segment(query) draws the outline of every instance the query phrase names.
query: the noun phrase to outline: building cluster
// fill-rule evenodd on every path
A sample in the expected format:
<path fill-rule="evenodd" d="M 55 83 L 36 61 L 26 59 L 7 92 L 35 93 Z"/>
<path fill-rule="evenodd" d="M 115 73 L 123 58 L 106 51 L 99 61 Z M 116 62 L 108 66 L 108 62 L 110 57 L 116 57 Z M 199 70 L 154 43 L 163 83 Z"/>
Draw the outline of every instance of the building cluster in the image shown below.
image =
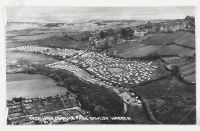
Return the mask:
<path fill-rule="evenodd" d="M 141 101 L 133 94 L 130 93 L 129 89 L 124 87 L 124 85 L 135 85 L 149 81 L 154 79 L 154 75 L 153 75 L 158 67 L 159 66 L 156 66 L 154 62 L 143 62 L 127 60 L 116 58 L 110 57 L 108 56 L 104 53 L 98 53 L 93 51 L 82 53 L 84 51 L 80 50 L 82 51 L 74 50 L 82 55 L 75 55 L 77 56 L 71 55 L 72 57 L 68 59 L 65 59 L 65 61 L 61 61 L 46 65 L 47 66 L 54 69 L 58 69 L 65 70 L 69 71 L 73 73 L 81 79 L 87 82 L 102 85 L 112 90 L 122 98 L 125 103 L 130 104 L 141 105 Z M 32 49 L 38 49 L 30 52 L 39 53 L 36 51 L 40 50 L 39 51 L 40 54 L 42 49 L 47 47 L 40 47 L 36 46 L 38 47 Z M 18 47 L 17 50 L 24 51 L 28 51 L 27 48 L 23 47 L 23 48 Z M 58 55 L 60 53 L 54 53 L 49 55 L 56 55 L 54 54 Z M 56 49 L 56 51 L 64 50 L 66 49 Z M 35 46 L 28 46 L 28 48 L 33 47 Z M 70 52 L 70 54 L 75 54 L 72 52 Z M 49 51 L 52 48 L 48 48 Z M 46 49 L 44 52 L 47 53 Z M 17 49 L 12 49 L 14 51 Z M 83 68 L 84 70 L 80 69 Z"/>
<path fill-rule="evenodd" d="M 129 61 L 117 58 L 110 57 L 105 54 L 105 53 L 90 52 L 82 55 L 70 61 L 73 63 L 73 61 L 80 61 L 75 63 L 74 63 L 88 71 L 94 75 L 95 77 L 108 81 L 108 83 L 119 85 L 129 84 L 133 85 L 145 82 L 154 78 L 151 77 L 153 73 L 158 67 L 152 62 Z"/>
<path fill-rule="evenodd" d="M 111 82 L 102 80 L 103 78 L 102 79 L 99 77 L 94 78 L 94 75 L 90 75 L 89 73 L 75 65 L 68 63 L 70 62 L 61 61 L 60 62 L 56 62 L 51 64 L 48 64 L 47 66 L 53 69 L 57 69 L 66 70 L 71 72 L 75 75 L 80 79 L 86 82 L 87 82 L 100 85 L 115 92 L 119 97 L 121 97 L 124 102 L 124 103 L 128 104 L 132 104 L 132 105 L 141 107 L 142 105 L 141 101 L 138 98 L 134 93 L 131 93 L 129 89 L 125 87 L 119 86 L 118 85 L 114 86 Z M 89 70 L 89 68 L 86 69 Z"/>
<path fill-rule="evenodd" d="M 42 47 L 35 45 L 25 45 L 27 46 L 23 46 L 12 48 L 8 48 L 7 51 L 17 51 L 24 52 L 39 53 L 44 55 L 53 56 L 59 56 L 63 58 L 71 57 L 78 54 L 83 52 L 83 50 L 68 49 L 54 48 L 46 47 Z"/>
<path fill-rule="evenodd" d="M 83 53 L 83 51 L 84 50 L 65 49 L 55 48 L 57 49 L 46 47 L 41 47 L 32 45 L 30 46 L 25 46 L 8 49 L 8 50 L 13 51 L 22 51 L 38 53 L 54 56 L 62 56 L 60 57 L 65 58 L 67 57 L 72 59 L 65 59 L 72 63 L 77 65 L 92 73 L 94 76 L 103 80 L 107 80 L 108 81 L 112 84 L 122 85 L 125 84 L 130 84 L 132 85 L 139 84 L 152 79 L 152 74 L 158 67 L 152 62 L 129 61 L 117 58 L 110 57 L 103 53 L 93 52 L 95 51 L 87 52 Z M 74 68 L 72 64 L 72 67 L 58 63 L 60 64 L 52 64 L 58 68 L 63 69 L 68 68 L 70 68 L 66 70 L 72 70 L 73 72 Z M 77 55 L 80 54 L 84 53 L 81 55 Z M 48 66 L 52 66 L 51 64 Z M 78 57 L 73 57 L 76 56 Z"/>
<path fill-rule="evenodd" d="M 161 26 L 160 29 L 161 32 L 167 32 L 165 33 L 172 32 L 177 32 L 182 30 L 186 30 L 185 29 L 184 25 L 174 25 L 176 26 L 172 25 L 168 27 Z"/>
<path fill-rule="evenodd" d="M 80 104 L 77 99 L 76 96 L 70 93 L 71 94 L 53 96 L 47 97 L 43 97 L 27 99 L 24 99 L 20 101 L 10 100 L 7 101 L 8 115 L 7 120 L 9 125 L 10 124 L 14 125 L 21 124 L 52 124 L 67 123 L 73 121 L 75 121 L 75 119 L 71 119 L 69 118 L 74 118 L 78 116 L 82 116 L 87 112 L 80 108 Z M 66 119 L 54 119 L 57 117 L 63 117 Z M 53 119 L 46 119 L 50 117 L 53 117 Z M 36 119 L 31 119 L 33 118 L 38 118 Z"/>
<path fill-rule="evenodd" d="M 131 29 L 126 33 L 130 33 L 133 34 L 128 37 L 129 38 L 122 37 L 122 35 L 120 32 L 116 31 L 112 35 L 106 36 L 103 38 L 100 37 L 100 35 L 99 31 L 93 32 L 91 34 L 90 41 L 92 44 L 92 49 L 95 50 L 102 48 L 106 48 L 105 45 L 111 47 L 118 44 L 123 44 L 127 42 L 128 41 L 135 41 L 140 42 L 146 39 L 148 39 L 148 37 L 144 37 L 150 34 L 151 34 L 159 32 L 167 33 L 180 31 L 183 30 L 188 31 L 190 28 L 186 23 L 177 21 L 179 22 L 172 23 L 168 22 L 164 23 L 158 23 L 160 24 L 154 23 L 148 22 L 148 23 L 141 25 L 135 27 L 137 28 Z M 105 30 L 100 32 L 104 32 L 106 34 L 110 34 Z"/>

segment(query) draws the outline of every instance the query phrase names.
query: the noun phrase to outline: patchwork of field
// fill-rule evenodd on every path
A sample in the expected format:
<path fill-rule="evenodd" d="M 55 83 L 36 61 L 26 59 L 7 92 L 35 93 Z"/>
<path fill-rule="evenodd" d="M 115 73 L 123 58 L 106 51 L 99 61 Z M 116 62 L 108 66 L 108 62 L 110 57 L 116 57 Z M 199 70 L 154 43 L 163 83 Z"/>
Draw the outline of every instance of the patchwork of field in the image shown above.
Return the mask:
<path fill-rule="evenodd" d="M 54 121 L 50 119 L 43 119 L 43 117 L 66 117 L 66 119 L 63 119 L 63 123 L 67 123 L 71 121 L 75 121 L 77 119 L 70 119 L 70 117 L 82 116 L 84 112 L 84 111 L 80 109 L 80 105 L 78 100 L 77 100 L 75 95 L 72 94 L 68 95 L 64 94 L 66 95 L 59 95 L 46 97 L 27 99 L 21 102 L 9 101 L 8 99 L 7 103 L 8 111 L 8 116 L 9 124 L 13 125 L 21 124 L 25 124 L 29 123 L 34 124 L 46 124 L 53 123 L 58 125 L 59 121 Z M 39 117 L 42 119 L 33 119 L 30 117 Z"/>
<path fill-rule="evenodd" d="M 195 61 L 191 61 L 189 62 L 188 62 L 179 66 L 179 69 L 180 73 L 184 80 L 185 80 L 190 83 L 195 83 L 196 81 L 196 77 L 195 73 L 196 75 L 196 70 Z"/>
<path fill-rule="evenodd" d="M 31 98 L 45 96 L 52 96 L 54 95 L 66 93 L 67 90 L 66 89 L 62 87 L 58 87 L 54 81 L 54 80 L 51 79 L 45 76 L 39 75 L 32 75 L 20 73 L 16 74 L 7 74 L 7 84 L 6 82 L 7 90 L 7 99 L 11 99 L 14 97 L 20 97 Z"/>
<path fill-rule="evenodd" d="M 8 73 L 12 73 L 21 68 L 31 67 L 30 64 L 41 64 L 55 71 L 59 70 L 62 72 L 66 71 L 71 73 L 82 81 L 88 83 L 106 87 L 122 98 L 123 102 L 133 105 L 145 106 L 141 103 L 143 98 L 148 101 L 150 107 L 155 118 L 160 121 L 168 124 L 173 123 L 177 123 L 196 105 L 195 100 L 195 59 L 195 34 L 190 32 L 182 31 L 171 33 L 154 33 L 152 36 L 145 39 L 146 35 L 137 39 L 130 40 L 126 43 L 117 45 L 108 49 L 110 56 L 103 52 L 83 51 L 88 48 L 89 42 L 85 35 L 90 31 L 112 29 L 116 29 L 140 25 L 146 21 L 129 21 L 125 22 L 119 21 L 105 21 L 102 23 L 95 21 L 91 21 L 83 23 L 60 24 L 58 27 L 57 24 L 36 24 L 22 23 L 22 25 L 12 24 L 7 28 L 6 37 L 7 41 L 6 45 L 7 49 L 10 47 L 14 48 L 19 46 L 30 45 L 21 48 L 21 50 L 15 50 L 7 51 L 6 60 Z M 62 84 L 56 83 L 54 80 L 42 75 L 36 74 L 33 75 L 21 73 L 15 74 L 7 74 L 7 99 L 11 99 L 14 97 L 22 97 L 29 98 L 54 96 L 56 99 L 50 99 L 42 98 L 43 102 L 34 100 L 32 103 L 26 103 L 22 105 L 27 111 L 26 115 L 38 114 L 42 116 L 74 116 L 82 114 L 77 110 L 64 110 L 67 108 L 72 108 L 80 104 L 67 98 L 61 98 L 57 99 L 54 95 L 61 94 L 66 94 L 67 88 L 57 86 Z M 99 96 L 98 99 L 102 99 L 102 103 L 111 107 L 113 103 L 120 107 L 118 103 L 110 101 L 102 97 L 111 95 L 101 95 L 108 92 L 101 89 L 95 88 L 88 89 L 84 87 L 87 93 L 78 92 L 86 98 L 95 99 Z M 22 107 L 9 110 L 9 115 L 13 118 L 20 116 L 24 113 Z M 181 123 L 195 123 L 195 113 L 194 111 Z M 167 65 L 175 65 L 179 69 L 179 74 L 173 70 L 167 70 Z M 135 116 L 136 109 L 132 109 L 131 116 Z M 124 106 L 125 111 L 130 107 Z M 59 61 L 53 58 L 63 59 Z M 139 116 L 143 117 L 146 112 Z M 49 113 L 46 111 L 53 111 L 53 113 Z M 141 60 L 137 58 L 146 58 Z M 56 74 L 63 74 L 59 72 Z M 93 96 L 89 97 L 91 93 Z"/>
<path fill-rule="evenodd" d="M 141 43 L 135 42 L 128 42 L 124 44 L 120 44 L 108 49 L 110 53 L 111 52 L 112 53 L 113 52 L 120 53 L 128 51 L 134 49 L 139 48 L 143 46 L 144 46 L 146 45 Z"/>
<path fill-rule="evenodd" d="M 170 50 L 174 50 L 177 54 L 179 56 L 189 56 L 194 57 L 195 53 L 195 49 L 184 48 L 184 47 L 176 45 L 168 45 L 170 46 L 166 46 L 170 48 Z"/>
<path fill-rule="evenodd" d="M 7 48 L 14 47 L 22 46 L 27 45 L 33 45 L 44 46 L 51 47 L 68 48 L 85 49 L 88 47 L 89 42 L 80 41 L 72 40 L 67 40 L 62 37 L 54 36 L 50 36 L 52 37 L 39 39 L 35 38 L 38 40 L 22 41 L 11 41 L 6 44 L 6 46 Z M 28 35 L 27 37 L 29 37 Z"/>
<path fill-rule="evenodd" d="M 162 122 L 167 124 L 174 123 L 178 123 L 188 112 L 192 112 L 188 115 L 187 119 L 182 120 L 182 123 L 195 123 L 195 114 L 196 116 L 195 110 L 191 111 L 194 107 L 196 99 L 195 98 L 195 86 L 189 86 L 186 84 L 181 82 L 181 81 L 174 77 L 170 77 L 170 78 L 153 82 L 152 82 L 147 85 L 145 85 L 139 86 L 133 89 L 136 93 L 144 97 L 144 98 L 150 105 L 150 107 L 156 119 Z"/>
<path fill-rule="evenodd" d="M 187 48 L 177 45 L 170 45 L 166 46 L 162 46 L 157 50 L 155 54 L 158 56 L 178 56 L 183 57 L 188 56 L 193 57 L 195 53 L 195 50 L 193 49 Z"/>
<path fill-rule="evenodd" d="M 143 46 L 139 48 L 134 48 L 124 52 L 117 54 L 118 55 L 121 57 L 126 58 L 137 58 L 144 57 L 148 56 L 153 55 L 155 54 L 157 50 L 160 50 L 158 49 L 162 46 L 158 45 L 146 45 L 148 46 Z"/>
<path fill-rule="evenodd" d="M 142 58 L 151 57 L 170 56 L 188 56 L 193 57 L 195 53 L 195 34 L 193 33 L 182 31 L 178 31 L 180 32 L 168 33 L 164 33 L 154 34 L 153 37 L 150 38 L 145 40 L 141 43 L 135 42 L 130 42 L 115 46 L 109 49 L 109 51 L 112 55 L 113 53 L 117 56 L 124 58 Z"/>
<path fill-rule="evenodd" d="M 17 36 L 13 38 L 13 40 L 20 41 L 32 41 L 36 40 L 49 38 L 53 36 L 55 36 L 55 34 L 35 34 L 37 35 L 27 36 Z"/>
<path fill-rule="evenodd" d="M 178 68 L 181 78 L 185 80 L 186 82 L 191 83 L 196 83 L 196 73 L 195 58 L 181 57 L 165 57 L 167 58 L 162 58 L 162 60 L 166 62 L 168 65 L 175 66 Z"/>
<path fill-rule="evenodd" d="M 170 33 L 161 33 L 154 35 L 155 36 L 149 39 L 144 41 L 143 43 L 146 44 L 150 44 L 157 45 L 166 44 L 174 42 L 177 44 L 184 45 L 184 46 L 193 47 L 194 49 L 195 45 L 195 34 L 193 33 L 182 31 L 178 31 L 180 32 Z"/>
<path fill-rule="evenodd" d="M 179 45 L 174 44 L 172 45 L 150 45 L 138 44 L 137 46 L 129 48 L 129 45 L 127 48 L 125 44 L 124 46 L 125 48 L 121 50 L 121 52 L 119 49 L 115 49 L 120 51 L 116 55 L 121 57 L 124 58 L 141 58 L 150 57 L 171 56 L 188 56 L 193 57 L 195 53 L 195 50 L 190 48 L 186 48 Z M 112 49 L 113 51 L 115 50 L 113 49 Z"/>
<path fill-rule="evenodd" d="M 182 64 L 188 61 L 190 59 L 186 57 L 163 57 L 162 60 L 168 64 L 170 64 L 177 65 Z"/>

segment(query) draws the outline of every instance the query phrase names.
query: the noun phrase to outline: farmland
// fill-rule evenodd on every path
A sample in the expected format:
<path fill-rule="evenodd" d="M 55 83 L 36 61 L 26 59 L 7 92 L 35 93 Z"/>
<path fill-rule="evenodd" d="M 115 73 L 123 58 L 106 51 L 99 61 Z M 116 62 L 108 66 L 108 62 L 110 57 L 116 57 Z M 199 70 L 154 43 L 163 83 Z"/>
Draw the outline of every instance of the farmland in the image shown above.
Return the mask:
<path fill-rule="evenodd" d="M 116 52 L 115 55 L 116 56 L 124 58 L 143 58 L 154 57 L 173 56 L 186 56 L 193 57 L 195 53 L 195 43 L 194 34 L 189 32 L 181 31 L 177 32 L 171 33 L 164 33 L 154 34 L 153 37 L 150 38 L 141 42 L 142 43 L 133 42 L 129 42 L 122 45 L 118 45 L 111 48 L 109 51 L 112 55 L 112 52 Z"/>
<path fill-rule="evenodd" d="M 165 57 L 161 59 L 165 62 L 166 62 L 167 65 L 177 67 L 179 71 L 179 75 L 181 78 L 181 79 L 185 80 L 185 82 L 189 83 L 193 83 L 193 85 L 196 81 L 195 82 L 196 77 L 195 73 L 196 74 L 195 68 L 196 68 L 195 64 L 195 60 L 194 58 L 182 57 Z"/>
<path fill-rule="evenodd" d="M 160 47 L 160 45 L 146 45 L 148 46 L 143 46 L 139 48 L 136 48 L 129 50 L 128 51 L 117 54 L 118 55 L 123 58 L 138 58 L 150 56 L 155 54 L 157 50 L 158 51 Z"/>
<path fill-rule="evenodd" d="M 185 30 L 180 30 L 173 32 L 161 32 L 148 29 L 144 26 L 140 27 L 140 24 L 147 24 L 150 22 L 140 21 L 90 21 L 81 23 L 48 23 L 28 25 L 31 23 L 23 23 L 21 29 L 15 30 L 18 28 L 13 25 L 7 29 L 7 54 L 6 58 L 7 68 L 7 99 L 11 99 L 14 97 L 23 97 L 28 98 L 54 96 L 58 94 L 61 95 L 68 90 L 73 93 L 80 102 L 81 106 L 80 108 L 89 111 L 91 115 L 96 116 L 122 116 L 120 115 L 130 116 L 132 120 L 126 123 L 162 123 L 171 124 L 178 123 L 187 112 L 191 111 L 196 106 L 195 95 L 195 46 L 195 33 Z M 43 104 L 52 111 L 61 110 L 66 107 L 71 107 L 69 100 L 63 100 L 59 101 L 52 99 L 52 101 L 44 101 Z M 195 123 L 195 111 L 194 111 L 181 123 Z M 42 104 L 39 102 L 33 103 L 28 104 L 30 114 L 34 114 L 38 110 L 33 106 Z M 104 43 L 106 48 L 96 51 L 95 47 Z M 130 31 L 129 36 L 123 35 L 122 31 Z M 62 114 L 69 115 L 69 111 L 58 111 Z M 100 31 L 105 32 L 105 36 L 101 38 Z M 149 111 L 151 111 L 155 119 L 151 119 Z M 146 105 L 144 101 L 148 101 L 149 109 Z M 67 103 L 64 107 L 62 101 Z M 138 33 L 137 37 L 133 35 Z M 47 116 L 52 115 L 47 113 Z"/>
<path fill-rule="evenodd" d="M 178 123 L 182 118 L 183 114 L 186 114 L 191 111 L 191 110 L 194 106 L 192 105 L 195 104 L 195 96 L 192 94 L 195 93 L 195 88 L 192 86 L 187 86 L 189 85 L 183 83 L 175 77 L 171 77 L 171 78 L 166 79 L 150 83 L 151 84 L 139 86 L 133 89 L 134 92 L 139 95 L 144 97 L 147 101 L 149 101 L 151 109 L 152 109 L 153 113 L 157 119 L 158 120 L 162 121 L 162 122 L 170 124 L 171 123 Z M 195 111 L 194 110 L 187 120 L 183 121 L 183 123 L 187 123 L 190 121 L 195 121 L 191 118 L 196 115 Z M 149 91 L 144 91 L 144 90 L 148 90 Z"/>
<path fill-rule="evenodd" d="M 183 79 L 184 79 L 188 82 L 191 83 L 195 83 L 196 82 L 195 78 L 196 80 L 196 76 L 195 73 L 196 75 L 195 71 L 196 73 L 195 69 L 196 69 L 195 65 L 195 61 L 193 61 L 195 60 L 191 61 L 187 63 L 185 63 L 179 66 L 180 73 Z"/>
<path fill-rule="evenodd" d="M 195 35 L 193 33 L 181 31 L 180 32 L 170 33 L 163 33 L 155 34 L 155 36 L 149 39 L 144 41 L 144 44 L 156 45 L 169 44 L 173 42 L 175 42 L 177 44 L 183 45 L 182 44 L 189 47 L 193 47 L 194 49 L 195 45 Z"/>
<path fill-rule="evenodd" d="M 137 47 L 128 48 L 128 46 L 126 49 L 126 45 L 124 45 L 125 49 L 122 50 L 116 54 L 114 55 L 123 58 L 143 58 L 154 57 L 156 58 L 166 56 L 183 56 L 193 57 L 195 53 L 195 50 L 193 49 L 183 47 L 179 45 L 163 45 L 165 46 L 157 45 L 141 45 Z"/>

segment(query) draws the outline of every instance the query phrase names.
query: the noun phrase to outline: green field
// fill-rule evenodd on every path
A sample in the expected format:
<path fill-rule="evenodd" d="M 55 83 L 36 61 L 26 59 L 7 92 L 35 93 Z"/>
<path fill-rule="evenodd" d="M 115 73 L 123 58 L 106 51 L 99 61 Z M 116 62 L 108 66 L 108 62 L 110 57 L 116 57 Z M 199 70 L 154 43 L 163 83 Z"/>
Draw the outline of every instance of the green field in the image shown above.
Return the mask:
<path fill-rule="evenodd" d="M 174 42 L 178 44 L 183 45 L 190 47 L 193 47 L 194 49 L 195 45 L 195 34 L 193 33 L 183 31 L 172 33 L 159 33 L 155 35 L 153 35 L 155 36 L 149 39 L 144 41 L 143 43 L 146 44 L 151 44 L 155 45 L 153 44 L 157 45 L 170 43 Z"/>
<path fill-rule="evenodd" d="M 144 46 L 144 44 L 136 42 L 127 42 L 129 43 L 120 44 L 108 49 L 109 52 L 113 52 L 116 51 L 118 53 L 128 51 L 134 49 L 139 48 L 143 46 Z"/>
<path fill-rule="evenodd" d="M 195 75 L 196 73 L 195 59 L 194 58 L 186 57 L 165 57 L 167 58 L 162 58 L 164 62 L 165 60 L 165 62 L 170 65 L 174 65 L 178 67 L 180 75 L 182 79 L 189 83 L 195 83 L 196 81 Z"/>
<path fill-rule="evenodd" d="M 86 49 L 88 46 L 89 42 L 86 42 L 73 40 L 66 39 L 62 37 L 52 36 L 48 38 L 38 39 L 39 40 L 26 41 L 20 41 L 8 42 L 6 45 L 7 48 L 14 47 L 16 47 L 26 45 L 31 45 L 46 46 L 50 47 L 67 48 L 71 48 L 82 49 Z"/>
<path fill-rule="evenodd" d="M 170 48 L 170 50 L 174 50 L 177 54 L 177 55 L 182 56 L 189 56 L 194 57 L 195 51 L 195 49 L 186 48 L 181 46 L 175 45 L 168 45 L 170 46 L 166 46 Z"/>
<path fill-rule="evenodd" d="M 182 31 L 178 31 L 180 32 L 168 33 L 159 33 L 155 34 L 149 39 L 145 40 L 141 43 L 133 42 L 129 42 L 125 44 L 123 44 L 117 45 L 109 49 L 110 54 L 114 53 L 115 51 L 115 55 L 124 58 L 146 58 L 154 56 L 158 57 L 163 56 L 188 56 L 193 57 L 195 53 L 195 34 L 193 33 Z"/>
<path fill-rule="evenodd" d="M 6 82 L 7 90 L 7 99 L 11 99 L 14 97 L 20 97 L 31 98 L 36 97 L 51 96 L 59 94 L 63 94 L 66 93 L 67 90 L 66 89 L 62 87 L 58 87 L 54 81 L 54 80 L 51 79 L 45 76 L 39 75 L 32 75 L 20 73 L 21 74 L 7 74 L 7 84 Z"/>
<path fill-rule="evenodd" d="M 193 49 L 187 48 L 177 45 L 162 45 L 164 46 L 158 45 L 149 45 L 129 48 L 127 46 L 127 49 L 125 44 L 124 46 L 125 48 L 121 50 L 121 51 L 117 53 L 117 56 L 119 56 L 123 58 L 140 58 L 154 56 L 182 56 L 187 56 L 194 57 L 195 53 L 195 50 Z"/>
<path fill-rule="evenodd" d="M 190 83 L 195 83 L 196 81 L 196 70 L 195 61 L 193 60 L 194 61 L 190 61 L 187 63 L 183 64 L 179 66 L 179 70 L 181 75 L 184 80 Z"/>
<path fill-rule="evenodd" d="M 152 55 L 154 55 L 156 52 L 161 46 L 159 45 L 146 45 L 148 46 L 143 46 L 139 48 L 134 48 L 124 52 L 117 54 L 118 55 L 121 57 L 126 58 L 137 58 L 146 57 Z"/>

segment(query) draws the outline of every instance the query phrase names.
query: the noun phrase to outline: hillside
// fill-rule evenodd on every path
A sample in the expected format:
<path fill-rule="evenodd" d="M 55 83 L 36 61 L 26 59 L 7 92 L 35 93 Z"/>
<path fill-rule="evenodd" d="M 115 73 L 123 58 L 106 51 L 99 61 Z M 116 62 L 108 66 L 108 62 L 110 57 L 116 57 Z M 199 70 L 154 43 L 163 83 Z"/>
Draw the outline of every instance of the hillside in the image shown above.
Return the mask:
<path fill-rule="evenodd" d="M 124 58 L 145 58 L 152 57 L 171 56 L 186 56 L 193 57 L 195 54 L 195 49 L 194 51 L 195 45 L 195 38 L 194 40 L 195 34 L 193 33 L 183 31 L 172 33 L 160 33 L 153 36 L 155 37 L 153 37 L 142 42 L 143 43 L 131 42 L 120 45 L 115 46 L 108 50 L 112 55 L 112 52 L 116 52 L 116 54 L 114 55 Z"/>

